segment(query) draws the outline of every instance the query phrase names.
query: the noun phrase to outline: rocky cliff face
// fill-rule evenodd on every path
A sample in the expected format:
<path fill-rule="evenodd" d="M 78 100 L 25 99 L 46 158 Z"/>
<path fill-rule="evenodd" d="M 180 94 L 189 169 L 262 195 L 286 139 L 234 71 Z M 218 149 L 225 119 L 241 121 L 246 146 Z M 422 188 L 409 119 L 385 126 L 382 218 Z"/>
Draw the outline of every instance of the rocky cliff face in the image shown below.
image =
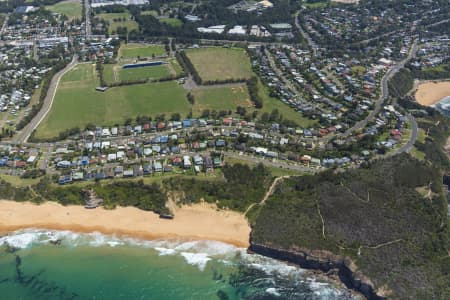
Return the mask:
<path fill-rule="evenodd" d="M 325 272 L 332 270 L 337 270 L 339 278 L 347 287 L 355 290 L 363 294 L 368 300 L 380 300 L 387 299 L 386 296 L 376 291 L 373 283 L 365 276 L 358 271 L 356 266 L 351 260 L 336 255 L 328 251 L 301 249 L 295 249 L 287 250 L 269 246 L 258 244 L 251 242 L 249 249 L 252 252 L 272 258 L 289 262 L 298 265 L 303 268 L 318 270 Z"/>

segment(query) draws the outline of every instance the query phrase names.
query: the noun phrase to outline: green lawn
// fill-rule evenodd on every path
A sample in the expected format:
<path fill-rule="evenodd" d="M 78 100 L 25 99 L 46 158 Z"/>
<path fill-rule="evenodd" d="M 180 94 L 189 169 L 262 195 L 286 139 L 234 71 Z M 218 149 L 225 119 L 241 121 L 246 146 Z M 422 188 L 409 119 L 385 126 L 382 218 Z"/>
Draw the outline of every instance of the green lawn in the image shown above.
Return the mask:
<path fill-rule="evenodd" d="M 153 55 L 157 56 L 161 56 L 166 54 L 165 47 L 162 45 L 153 45 L 131 44 L 125 44 L 120 47 L 118 57 L 127 58 L 148 57 L 152 57 Z"/>
<path fill-rule="evenodd" d="M 39 182 L 40 178 L 33 179 L 29 178 L 22 178 L 18 176 L 4 174 L 0 174 L 0 179 L 4 180 L 9 183 L 15 187 L 25 187 L 37 184 Z"/>
<path fill-rule="evenodd" d="M 418 131 L 417 141 L 421 143 L 425 143 L 425 140 L 427 136 L 425 130 L 421 128 L 419 128 Z"/>
<path fill-rule="evenodd" d="M 238 87 L 210 88 L 205 89 L 193 90 L 192 92 L 195 98 L 195 104 L 194 102 L 193 113 L 195 117 L 201 115 L 202 111 L 206 109 L 219 111 L 222 110 L 230 110 L 235 111 L 237 106 L 247 107 L 252 106 L 248 92 L 247 87 L 244 85 Z"/>
<path fill-rule="evenodd" d="M 446 72 L 446 68 L 450 67 L 450 63 L 446 63 L 448 64 L 440 64 L 434 67 L 432 67 L 424 68 L 423 71 L 425 73 L 437 73 Z"/>
<path fill-rule="evenodd" d="M 258 113 L 259 118 L 264 112 L 271 113 L 275 109 L 277 109 L 283 117 L 285 119 L 290 120 L 296 122 L 300 126 L 304 128 L 312 127 L 317 124 L 317 121 L 304 117 L 301 113 L 296 111 L 289 106 L 283 103 L 279 100 L 270 96 L 269 93 L 267 86 L 266 88 L 259 80 L 258 85 L 258 92 L 263 101 L 263 105 L 262 109 L 258 110 L 259 114 Z"/>
<path fill-rule="evenodd" d="M 280 168 L 269 166 L 264 166 L 271 172 L 272 177 L 277 177 L 289 175 L 305 175 L 305 173 L 300 171 L 282 168 Z M 224 158 L 224 162 L 232 165 L 237 164 L 242 164 L 247 165 L 251 167 L 256 167 L 257 163 L 248 160 L 225 156 Z"/>
<path fill-rule="evenodd" d="M 223 80 L 233 78 L 248 78 L 255 75 L 251 68 L 250 61 L 245 51 L 239 48 L 226 48 L 213 47 L 209 48 L 191 49 L 185 51 L 199 73 L 200 77 L 204 80 Z M 278 109 L 283 118 L 296 122 L 300 127 L 310 127 L 316 125 L 317 121 L 307 118 L 279 100 L 275 98 L 270 97 L 268 89 L 259 81 L 258 87 L 259 95 L 263 101 L 263 109 L 257 109 L 259 118 L 264 112 L 271 113 L 274 109 Z M 236 105 L 232 107 L 231 102 L 223 101 L 220 108 L 216 107 L 212 109 L 235 109 Z M 239 106 L 249 107 L 248 102 L 242 101 Z M 196 108 L 195 112 L 200 113 L 204 108 Z M 201 105 L 207 102 L 200 102 Z M 248 110 L 255 110 L 254 107 Z M 194 91 L 194 97 L 197 92 Z M 248 99 L 248 96 L 242 98 Z M 212 93 L 209 89 L 208 93 Z M 206 91 L 201 92 L 206 93 Z"/>
<path fill-rule="evenodd" d="M 366 68 L 365 67 L 360 65 L 356 65 L 351 67 L 351 71 L 356 74 L 361 76 L 362 75 L 366 72 Z"/>
<path fill-rule="evenodd" d="M 209 48 L 190 49 L 186 51 L 186 53 L 202 79 L 202 80 L 207 81 L 248 78 L 250 78 L 253 74 L 251 67 L 250 60 L 245 50 L 238 48 L 209 47 Z"/>
<path fill-rule="evenodd" d="M 117 32 L 117 28 L 120 27 L 126 27 L 128 31 L 129 32 L 133 30 L 137 30 L 139 27 L 138 23 L 135 21 L 130 19 L 132 15 L 128 12 L 123 12 L 125 13 L 104 13 L 96 15 L 97 18 L 103 19 L 109 22 L 109 25 L 108 30 L 109 34 L 113 34 Z"/>
<path fill-rule="evenodd" d="M 119 67 L 119 77 L 121 81 L 130 81 L 144 79 L 156 79 L 166 77 L 170 75 L 169 69 L 168 69 L 167 65 L 161 65 L 159 66 L 145 67 L 133 69 L 123 69 Z"/>
<path fill-rule="evenodd" d="M 304 1 L 302 4 L 302 5 L 308 7 L 306 8 L 315 9 L 323 8 L 327 6 L 331 3 L 333 3 L 328 0 L 322 0 L 324 1 L 312 2 L 311 3 Z"/>
<path fill-rule="evenodd" d="M 175 58 L 171 58 L 167 60 L 170 63 L 169 68 L 171 69 L 171 73 L 172 73 L 177 76 L 181 74 L 183 71 L 183 70 L 176 59 Z"/>
<path fill-rule="evenodd" d="M 176 18 L 163 18 L 158 20 L 162 23 L 164 23 L 174 27 L 180 27 L 182 25 L 182 21 Z"/>
<path fill-rule="evenodd" d="M 110 64 L 105 64 L 104 67 L 104 72 L 103 72 L 105 80 L 108 83 L 124 81 L 134 81 L 144 79 L 158 79 L 167 77 L 170 75 L 179 75 L 181 72 L 181 68 L 176 61 L 171 59 L 168 63 L 163 65 L 146 67 L 131 69 L 123 69 L 121 64 L 114 65 Z"/>
<path fill-rule="evenodd" d="M 82 6 L 80 1 L 76 0 L 68 0 L 60 2 L 59 2 L 53 5 L 47 6 L 46 7 L 47 10 L 64 15 L 66 15 L 69 19 L 73 19 L 77 18 L 81 19 L 82 10 Z"/>
<path fill-rule="evenodd" d="M 38 128 L 36 134 L 36 138 L 49 138 L 57 136 L 59 132 L 76 127 L 84 128 L 89 122 L 99 125 L 106 125 L 123 124 L 126 118 L 134 118 L 139 115 L 155 116 L 161 114 L 169 115 L 177 112 L 184 116 L 189 112 L 191 107 L 186 98 L 186 93 L 180 85 L 173 81 L 169 82 L 135 85 L 112 88 L 104 92 L 98 92 L 94 90 L 98 83 L 98 79 L 95 73 L 95 66 L 90 64 L 81 64 L 63 77 L 59 86 L 50 112 Z"/>
<path fill-rule="evenodd" d="M 155 17 L 158 16 L 158 12 L 154 10 L 150 10 L 146 11 L 141 11 L 141 15 L 150 15 Z"/>
<path fill-rule="evenodd" d="M 137 22 L 130 20 L 128 21 L 111 23 L 108 29 L 108 31 L 110 34 L 114 34 L 118 32 L 117 31 L 118 27 L 126 27 L 128 32 L 129 32 L 133 30 L 138 30 L 139 26 Z"/>
<path fill-rule="evenodd" d="M 104 81 L 105 79 L 106 83 L 112 83 L 118 81 L 118 77 L 117 79 L 114 73 L 114 69 L 115 65 L 111 64 L 104 64 L 103 67 L 104 68 L 103 71 Z"/>

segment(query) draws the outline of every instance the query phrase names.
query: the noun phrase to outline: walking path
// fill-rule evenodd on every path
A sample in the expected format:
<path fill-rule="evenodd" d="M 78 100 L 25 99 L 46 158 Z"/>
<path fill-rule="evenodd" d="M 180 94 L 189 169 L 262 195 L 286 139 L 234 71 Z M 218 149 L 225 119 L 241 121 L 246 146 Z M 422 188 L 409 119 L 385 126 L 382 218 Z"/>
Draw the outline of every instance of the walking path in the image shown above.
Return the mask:
<path fill-rule="evenodd" d="M 263 199 L 258 203 L 254 203 L 249 206 L 244 213 L 244 215 L 248 215 L 246 214 L 257 204 L 261 206 L 263 206 L 267 200 L 273 193 L 279 181 L 282 180 L 295 176 L 301 176 L 299 175 L 284 175 L 286 176 L 282 176 L 275 178 L 271 185 L 267 191 L 264 195 Z"/>

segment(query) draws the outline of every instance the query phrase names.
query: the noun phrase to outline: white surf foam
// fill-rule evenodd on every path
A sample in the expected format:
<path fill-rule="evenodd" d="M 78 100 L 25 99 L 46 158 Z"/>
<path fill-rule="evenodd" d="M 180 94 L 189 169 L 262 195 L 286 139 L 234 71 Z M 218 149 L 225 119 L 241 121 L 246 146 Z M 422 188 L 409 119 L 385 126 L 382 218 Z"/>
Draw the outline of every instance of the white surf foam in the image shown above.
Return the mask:
<path fill-rule="evenodd" d="M 173 255 L 177 253 L 176 252 L 174 249 L 165 248 L 161 247 L 155 247 L 154 249 L 158 251 L 161 256 L 169 255 Z"/>
<path fill-rule="evenodd" d="M 143 247 L 155 250 L 162 256 L 173 255 L 181 256 L 186 263 L 198 267 L 199 270 L 204 271 L 209 261 L 213 259 L 224 264 L 231 265 L 243 264 L 244 266 L 260 270 L 271 276 L 289 278 L 308 285 L 316 296 L 320 299 L 336 298 L 341 292 L 330 283 L 318 281 L 313 277 L 306 276 L 304 270 L 295 266 L 289 265 L 283 262 L 255 254 L 248 254 L 245 249 L 235 247 L 225 243 L 213 241 L 155 240 L 151 241 L 141 240 L 129 237 L 117 237 L 113 235 L 105 235 L 97 232 L 89 233 L 77 233 L 69 231 L 58 231 L 35 229 L 28 229 L 14 232 L 6 236 L 0 237 L 0 246 L 7 244 L 12 247 L 22 249 L 31 247 L 34 245 L 43 245 L 51 242 L 60 241 L 61 245 L 68 247 L 89 246 L 95 247 L 106 246 L 110 247 L 127 246 L 132 246 Z M 280 295 L 280 291 L 275 288 L 267 288 L 266 293 L 275 296 Z"/>
<path fill-rule="evenodd" d="M 8 244 L 10 246 L 21 249 L 32 247 L 33 245 L 44 244 L 51 242 L 59 241 L 62 245 L 70 247 L 87 246 L 96 247 L 107 246 L 111 247 L 124 246 L 136 246 L 150 248 L 156 250 L 161 256 L 170 255 L 179 255 L 183 257 L 188 264 L 198 266 L 199 270 L 204 270 L 208 261 L 214 258 L 221 260 L 226 261 L 236 256 L 243 250 L 221 242 L 211 241 L 192 241 L 170 240 L 159 240 L 149 241 L 141 240 L 129 237 L 117 237 L 113 235 L 106 235 L 98 232 L 88 233 L 77 233 L 69 231 L 58 231 L 34 229 L 27 229 L 14 232 L 6 236 L 0 238 L 0 246 Z"/>
<path fill-rule="evenodd" d="M 264 291 L 269 294 L 277 297 L 281 296 L 281 295 L 277 290 L 276 288 L 268 288 Z"/>
<path fill-rule="evenodd" d="M 207 264 L 211 259 L 206 253 L 200 253 L 184 252 L 179 253 L 182 255 L 187 263 L 198 267 L 200 271 L 204 271 L 205 268 Z"/>
<path fill-rule="evenodd" d="M 264 272 L 269 275 L 292 276 L 299 276 L 305 271 L 298 267 L 290 265 L 286 263 L 273 259 L 259 255 L 252 254 L 248 254 L 245 252 L 241 252 L 242 260 L 245 265 L 252 268 L 260 270 Z"/>

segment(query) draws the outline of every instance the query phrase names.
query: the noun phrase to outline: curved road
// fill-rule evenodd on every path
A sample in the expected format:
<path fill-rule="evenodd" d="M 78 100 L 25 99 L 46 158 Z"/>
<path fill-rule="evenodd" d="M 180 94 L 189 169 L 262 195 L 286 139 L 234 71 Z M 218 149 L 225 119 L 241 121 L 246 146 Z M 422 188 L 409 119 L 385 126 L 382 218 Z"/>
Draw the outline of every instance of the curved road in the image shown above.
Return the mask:
<path fill-rule="evenodd" d="M 402 61 L 391 67 L 383 77 L 381 83 L 381 94 L 375 103 L 375 107 L 369 114 L 365 119 L 357 123 L 352 127 L 350 128 L 344 133 L 340 135 L 336 135 L 337 137 L 344 138 L 350 136 L 353 132 L 366 127 L 369 122 L 373 120 L 380 111 L 384 102 L 388 98 L 389 94 L 388 87 L 388 81 L 401 69 L 402 69 L 409 60 L 414 57 L 417 50 L 417 38 L 413 43 L 411 47 L 407 57 Z"/>
<path fill-rule="evenodd" d="M 42 107 L 35 117 L 21 130 L 17 133 L 11 141 L 11 143 L 16 144 L 21 144 L 26 143 L 31 134 L 39 125 L 48 113 L 50 111 L 56 92 L 57 87 L 62 76 L 78 64 L 78 57 L 75 55 L 70 63 L 63 69 L 58 72 L 52 79 L 49 87 Z"/>
<path fill-rule="evenodd" d="M 411 127 L 412 133 L 411 131 L 411 136 L 407 143 L 393 153 L 395 156 L 395 154 L 399 154 L 405 152 L 409 152 L 413 147 L 415 142 L 416 142 L 418 134 L 418 127 L 417 123 L 414 118 L 411 114 L 409 114 L 405 117 L 407 117 L 411 125 Z"/>

